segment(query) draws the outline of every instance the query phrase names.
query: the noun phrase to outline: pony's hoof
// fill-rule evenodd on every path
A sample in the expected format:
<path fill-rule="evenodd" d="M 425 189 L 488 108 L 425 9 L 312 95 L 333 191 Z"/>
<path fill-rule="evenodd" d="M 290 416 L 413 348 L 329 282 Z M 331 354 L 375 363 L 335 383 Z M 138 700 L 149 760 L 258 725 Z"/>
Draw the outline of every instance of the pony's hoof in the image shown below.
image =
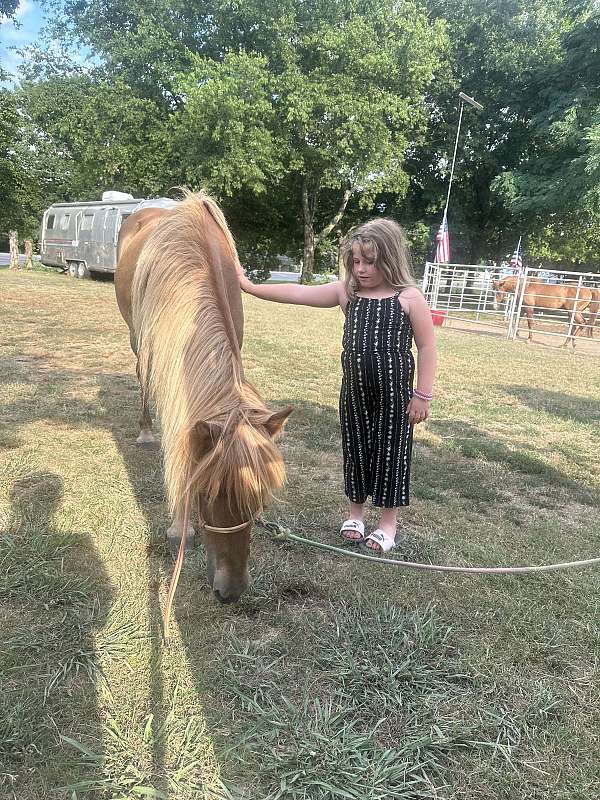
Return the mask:
<path fill-rule="evenodd" d="M 166 539 L 169 552 L 173 559 L 177 558 L 178 553 L 181 542 L 181 529 L 173 523 L 168 529 L 166 533 Z M 184 550 L 186 554 L 194 550 L 195 543 L 195 528 L 190 524 L 188 524 L 185 546 Z"/>
<path fill-rule="evenodd" d="M 151 431 L 147 430 L 142 430 L 136 440 L 136 443 L 141 444 L 156 444 L 156 439 Z"/>

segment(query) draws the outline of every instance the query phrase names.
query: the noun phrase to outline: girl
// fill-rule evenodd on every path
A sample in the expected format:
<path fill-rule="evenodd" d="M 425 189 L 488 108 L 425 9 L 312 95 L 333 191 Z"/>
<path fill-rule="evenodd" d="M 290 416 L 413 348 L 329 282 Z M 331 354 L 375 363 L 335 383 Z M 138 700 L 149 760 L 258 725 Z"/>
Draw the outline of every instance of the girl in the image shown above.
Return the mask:
<path fill-rule="evenodd" d="M 349 518 L 342 523 L 340 533 L 349 543 L 364 543 L 371 551 L 386 552 L 395 546 L 398 507 L 408 506 L 412 437 L 412 426 L 428 418 L 436 364 L 436 351 L 433 324 L 428 306 L 411 273 L 409 253 L 402 228 L 391 219 L 375 219 L 351 230 L 343 243 L 345 280 L 319 286 L 308 286 L 292 284 L 254 285 L 240 270 L 239 278 L 242 291 L 266 300 L 324 308 L 339 305 L 345 314 L 342 360 L 343 374 L 339 405 L 343 450 L 345 491 L 350 504 Z M 381 509 L 378 527 L 365 538 L 364 505 L 370 495 L 373 506 Z M 413 389 L 414 360 L 411 351 L 413 335 L 418 351 L 417 388 Z"/>

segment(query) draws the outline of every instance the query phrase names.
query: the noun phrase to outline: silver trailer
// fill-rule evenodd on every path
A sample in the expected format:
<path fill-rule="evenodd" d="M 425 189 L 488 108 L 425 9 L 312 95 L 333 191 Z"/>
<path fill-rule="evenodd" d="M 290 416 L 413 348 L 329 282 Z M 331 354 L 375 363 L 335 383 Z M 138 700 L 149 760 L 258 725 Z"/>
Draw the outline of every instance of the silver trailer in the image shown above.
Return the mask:
<path fill-rule="evenodd" d="M 100 201 L 63 203 L 54 204 L 44 212 L 40 230 L 40 260 L 44 265 L 60 267 L 75 277 L 88 278 L 92 272 L 114 273 L 116 266 L 116 257 L 118 234 L 123 221 L 136 210 L 148 207 L 172 208 L 177 202 L 168 198 L 146 199 L 136 199 L 131 195 L 120 192 L 104 192 Z"/>

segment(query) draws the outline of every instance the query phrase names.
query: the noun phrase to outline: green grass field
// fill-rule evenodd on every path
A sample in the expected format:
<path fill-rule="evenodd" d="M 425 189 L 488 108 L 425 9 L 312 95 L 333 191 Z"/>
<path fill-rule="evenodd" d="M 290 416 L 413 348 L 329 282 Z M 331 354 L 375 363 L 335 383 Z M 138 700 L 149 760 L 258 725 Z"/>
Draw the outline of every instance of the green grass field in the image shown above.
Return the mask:
<path fill-rule="evenodd" d="M 419 574 L 275 542 L 258 529 L 253 533 L 252 586 L 238 605 L 219 606 L 205 582 L 201 547 L 187 562 L 175 601 L 171 646 L 161 643 L 160 619 L 172 566 L 162 539 L 167 526 L 159 451 L 136 447 L 138 398 L 133 359 L 110 281 L 78 281 L 50 272 L 0 272 L 1 401 L 0 432 L 0 798 L 142 798 L 268 800 L 421 800 L 428 797 L 449 800 L 589 800 L 600 796 L 599 569 L 516 577 Z M 600 369 L 595 358 L 443 329 L 438 329 L 440 368 L 431 421 L 416 431 L 412 503 L 403 516 L 407 529 L 398 558 L 454 564 L 519 565 L 583 559 L 600 555 Z M 273 409 L 289 403 L 296 407 L 281 444 L 288 469 L 288 485 L 266 515 L 317 541 L 338 544 L 337 528 L 344 512 L 337 413 L 341 312 L 269 304 L 246 297 L 246 373 Z"/>

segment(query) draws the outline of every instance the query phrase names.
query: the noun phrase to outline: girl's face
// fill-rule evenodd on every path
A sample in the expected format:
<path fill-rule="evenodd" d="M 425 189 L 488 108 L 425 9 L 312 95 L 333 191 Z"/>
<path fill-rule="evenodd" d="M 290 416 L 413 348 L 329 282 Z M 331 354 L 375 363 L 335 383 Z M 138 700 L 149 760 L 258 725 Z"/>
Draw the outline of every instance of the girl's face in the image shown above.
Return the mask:
<path fill-rule="evenodd" d="M 359 284 L 359 289 L 365 288 L 372 289 L 379 287 L 384 283 L 384 277 L 375 264 L 375 258 L 368 248 L 362 249 L 360 242 L 354 242 L 352 246 L 353 264 L 353 274 Z"/>

